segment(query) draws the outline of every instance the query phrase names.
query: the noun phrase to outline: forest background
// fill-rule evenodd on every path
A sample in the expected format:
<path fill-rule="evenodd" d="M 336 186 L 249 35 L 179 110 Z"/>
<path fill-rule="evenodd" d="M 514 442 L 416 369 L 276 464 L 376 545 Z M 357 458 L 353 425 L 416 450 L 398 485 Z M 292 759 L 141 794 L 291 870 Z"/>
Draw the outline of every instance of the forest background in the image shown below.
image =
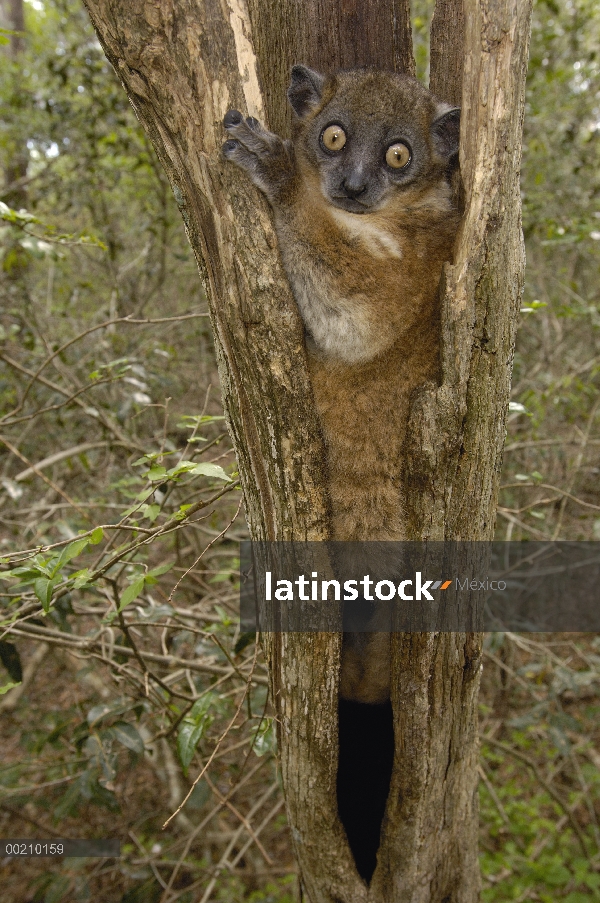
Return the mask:
<path fill-rule="evenodd" d="M 276 763 L 265 668 L 253 636 L 239 635 L 236 617 L 239 576 L 239 540 L 247 536 L 235 466 L 223 420 L 211 335 L 201 283 L 169 185 L 77 0 L 2 0 L 0 41 L 0 606 L 0 835 L 5 838 L 120 838 L 122 859 L 2 860 L 2 899 L 8 903 L 79 901 L 166 903 L 216 900 L 291 903 L 299 895 Z M 600 540 L 600 8 L 594 0 L 538 0 L 535 4 L 523 150 L 523 208 L 527 269 L 497 525 L 498 539 Z M 600 901 L 600 641 L 591 635 L 488 634 L 481 702 L 481 855 L 484 901 Z M 430 1 L 412 3 L 418 76 L 427 80 Z M 23 27 L 15 35 L 14 11 L 24 11 Z M 161 829 L 191 789 L 186 805 Z"/>

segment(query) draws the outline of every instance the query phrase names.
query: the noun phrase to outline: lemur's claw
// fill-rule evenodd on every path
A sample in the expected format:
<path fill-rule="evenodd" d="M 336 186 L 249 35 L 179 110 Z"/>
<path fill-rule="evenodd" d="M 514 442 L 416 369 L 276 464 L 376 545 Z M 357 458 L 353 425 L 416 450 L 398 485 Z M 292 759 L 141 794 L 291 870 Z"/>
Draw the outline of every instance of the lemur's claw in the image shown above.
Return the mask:
<path fill-rule="evenodd" d="M 232 109 L 225 114 L 223 121 L 224 126 L 227 130 L 233 126 L 238 125 L 243 121 L 243 116 L 238 110 Z"/>
<path fill-rule="evenodd" d="M 222 152 L 225 157 L 227 157 L 233 153 L 239 145 L 240 143 L 232 139 L 228 139 L 222 146 Z"/>

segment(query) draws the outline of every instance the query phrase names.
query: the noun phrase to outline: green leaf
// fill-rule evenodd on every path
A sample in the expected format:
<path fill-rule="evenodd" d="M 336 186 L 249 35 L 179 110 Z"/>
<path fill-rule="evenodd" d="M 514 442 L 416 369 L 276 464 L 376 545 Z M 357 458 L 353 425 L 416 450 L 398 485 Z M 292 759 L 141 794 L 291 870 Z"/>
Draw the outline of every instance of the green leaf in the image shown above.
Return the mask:
<path fill-rule="evenodd" d="M 210 578 L 208 582 L 212 584 L 226 581 L 230 579 L 232 575 L 233 571 L 231 570 L 227 570 L 225 571 L 221 571 Z"/>
<path fill-rule="evenodd" d="M 177 513 L 175 514 L 175 518 L 178 522 L 184 520 L 187 516 L 188 511 L 193 507 L 191 504 L 184 504 L 179 506 Z"/>
<path fill-rule="evenodd" d="M 88 712 L 86 718 L 89 725 L 92 726 L 97 723 L 108 717 L 114 717 L 133 710 L 139 712 L 143 706 L 139 700 L 135 700 L 125 697 L 120 697 L 109 703 L 101 703 L 92 707 Z"/>
<path fill-rule="evenodd" d="M 59 801 L 54 810 L 54 817 L 59 820 L 73 813 L 76 805 L 79 801 L 81 795 L 82 785 L 81 776 L 68 788 Z"/>
<path fill-rule="evenodd" d="M 81 539 L 76 540 L 68 545 L 63 551 L 53 569 L 53 574 L 56 574 L 67 562 L 76 557 L 89 545 L 89 538 L 86 537 Z"/>
<path fill-rule="evenodd" d="M 205 726 L 204 722 L 197 724 L 184 721 L 181 726 L 178 733 L 178 751 L 181 763 L 186 772 L 194 754 L 196 748 L 204 732 Z"/>
<path fill-rule="evenodd" d="M 196 465 L 193 461 L 185 460 L 181 460 L 175 467 L 171 468 L 168 472 L 168 477 L 172 477 L 177 476 L 181 474 L 193 471 Z"/>
<path fill-rule="evenodd" d="M 128 586 L 121 595 L 119 609 L 121 611 L 136 598 L 140 595 L 143 590 L 145 581 L 145 577 L 143 575 Z"/>
<path fill-rule="evenodd" d="M 10 572 L 10 576 L 16 576 L 21 578 L 22 582 L 30 582 L 44 575 L 50 577 L 51 573 L 47 567 L 40 565 L 36 567 L 21 567 L 15 568 Z"/>
<path fill-rule="evenodd" d="M 143 505 L 140 509 L 140 515 L 145 518 L 149 520 L 153 523 L 156 519 L 160 511 L 160 505 L 156 504 L 151 504 L 149 505 Z"/>
<path fill-rule="evenodd" d="M 275 737 L 273 729 L 273 719 L 265 716 L 255 733 L 254 742 L 252 748 L 254 753 L 260 757 L 273 750 L 275 743 Z"/>
<path fill-rule="evenodd" d="M 139 755 L 142 755 L 144 751 L 144 743 L 138 731 L 130 724 L 123 721 L 119 721 L 112 726 L 112 731 L 114 736 L 122 745 Z"/>
<path fill-rule="evenodd" d="M 95 545 L 99 544 L 103 538 L 103 527 L 96 527 L 92 532 L 89 538 L 90 544 Z"/>
<path fill-rule="evenodd" d="M 35 594 L 41 603 L 45 612 L 49 611 L 53 590 L 56 585 L 60 580 L 60 574 L 50 579 L 45 577 L 35 580 L 34 585 L 34 590 Z"/>
<path fill-rule="evenodd" d="M 92 572 L 89 568 L 85 568 L 78 571 L 71 575 L 71 579 L 73 580 L 73 588 L 78 589 L 90 585 L 90 577 Z"/>
<path fill-rule="evenodd" d="M 225 472 L 221 466 L 208 463 L 199 463 L 194 466 L 194 468 L 188 472 L 193 475 L 203 475 L 220 479 L 230 483 L 231 481 L 230 477 Z"/>
<path fill-rule="evenodd" d="M 197 699 L 181 724 L 178 735 L 178 751 L 181 763 L 186 772 L 199 741 L 208 727 L 212 723 L 213 717 L 209 710 L 216 700 L 215 694 L 209 693 Z"/>
<path fill-rule="evenodd" d="M 19 686 L 21 682 L 15 683 L 17 682 L 10 682 L 0 687 L 0 696 L 1 696 L 7 693 L 7 692 L 15 687 Z"/>
<path fill-rule="evenodd" d="M 0 219 L 13 224 L 22 226 L 31 223 L 40 224 L 40 220 L 32 214 L 30 214 L 25 210 L 20 210 L 18 211 L 10 207 L 3 202 L 0 201 Z"/>
<path fill-rule="evenodd" d="M 207 714 L 211 706 L 215 704 L 216 699 L 216 695 L 212 693 L 207 693 L 195 701 L 192 707 L 185 717 L 185 720 L 192 721 L 195 723 L 199 723 Z"/>
<path fill-rule="evenodd" d="M 87 714 L 87 721 L 90 726 L 103 718 L 107 715 L 113 713 L 113 707 L 109 704 L 102 703 L 95 706 L 90 709 Z"/>
<path fill-rule="evenodd" d="M 148 572 L 147 577 L 157 577 L 162 575 L 169 571 L 173 567 L 176 562 L 172 561 L 157 567 L 153 569 Z"/>
<path fill-rule="evenodd" d="M 540 877 L 543 881 L 551 886 L 563 886 L 569 883 L 572 877 L 570 871 L 562 865 L 558 863 L 553 863 L 548 866 L 543 867 L 540 871 Z"/>
<path fill-rule="evenodd" d="M 151 482 L 163 481 L 167 474 L 167 469 L 163 466 L 155 466 L 150 469 L 146 474 L 146 478 Z"/>

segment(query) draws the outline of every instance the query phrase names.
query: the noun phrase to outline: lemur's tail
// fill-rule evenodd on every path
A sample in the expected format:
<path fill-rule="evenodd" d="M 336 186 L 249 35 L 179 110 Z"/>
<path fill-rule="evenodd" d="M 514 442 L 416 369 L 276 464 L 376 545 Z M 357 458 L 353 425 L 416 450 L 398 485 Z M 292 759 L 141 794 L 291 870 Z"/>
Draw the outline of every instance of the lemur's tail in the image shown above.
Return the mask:
<path fill-rule="evenodd" d="M 338 813 L 345 829 L 358 871 L 362 878 L 369 883 L 375 869 L 377 851 L 379 847 L 381 827 L 390 785 L 394 754 L 393 712 L 390 702 L 374 705 L 339 699 L 339 759 L 337 781 Z"/>

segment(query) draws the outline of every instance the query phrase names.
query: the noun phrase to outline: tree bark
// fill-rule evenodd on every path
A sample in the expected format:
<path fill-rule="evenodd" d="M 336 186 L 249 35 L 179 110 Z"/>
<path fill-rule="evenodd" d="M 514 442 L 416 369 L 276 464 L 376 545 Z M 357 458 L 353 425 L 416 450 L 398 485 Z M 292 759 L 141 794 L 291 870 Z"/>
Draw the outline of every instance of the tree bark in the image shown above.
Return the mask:
<path fill-rule="evenodd" d="M 519 170 L 531 4 L 517 0 L 501 2 L 465 0 L 465 62 L 463 76 L 460 163 L 465 195 L 465 211 L 452 265 L 446 265 L 442 283 L 442 385 L 424 388 L 413 402 L 409 430 L 408 467 L 409 499 L 414 536 L 421 540 L 492 540 L 506 426 L 515 335 L 523 283 L 524 253 L 520 214 Z M 401 676 L 393 696 L 397 751 L 384 838 L 396 889 L 385 899 L 427 903 L 470 903 L 478 899 L 476 770 L 477 764 L 477 700 L 482 636 L 474 634 L 397 635 L 393 639 L 393 672 Z M 456 103 L 458 92 L 455 55 L 450 49 L 448 83 L 445 91 L 443 47 L 460 47 L 460 14 L 442 3 L 447 27 L 432 30 L 432 89 L 443 98 Z"/>
<path fill-rule="evenodd" d="M 462 0 L 437 0 L 430 28 L 430 70 L 429 89 L 442 100 L 460 106 L 462 101 L 462 89 L 465 46 L 465 10 Z"/>
<path fill-rule="evenodd" d="M 248 0 L 260 81 L 270 128 L 285 137 L 290 136 L 291 110 L 285 99 L 292 65 L 302 62 L 323 73 L 345 68 L 370 66 L 415 75 L 415 66 L 412 48 L 409 0 L 377 0 L 376 4 L 360 0 L 270 0 Z"/>
<path fill-rule="evenodd" d="M 308 376 L 301 323 L 280 265 L 269 210 L 263 198 L 237 170 L 221 162 L 222 116 L 234 106 L 285 134 L 290 124 L 284 97 L 291 63 L 302 62 L 324 69 L 361 64 L 413 72 L 407 0 L 248 0 L 166 0 L 84 0 L 102 43 L 170 179 L 207 290 L 227 418 L 238 459 L 252 539 L 326 539 L 330 532 L 323 448 Z M 492 538 L 523 264 L 518 181 L 530 0 L 465 0 L 465 18 L 457 0 L 440 0 L 432 35 L 432 86 L 442 99 L 458 101 L 462 71 L 461 165 L 465 192 L 465 213 L 452 265 L 446 265 L 442 289 L 442 382 L 423 388 L 412 406 L 408 463 L 411 532 L 416 540 Z M 337 708 L 340 634 L 288 634 L 264 636 L 277 716 L 279 746 L 289 822 L 306 896 L 313 903 L 472 903 L 478 899 L 476 775 L 477 757 L 476 705 L 479 676 L 480 636 L 463 634 L 395 635 L 393 643 L 396 757 L 377 868 L 369 888 L 359 878 L 336 810 Z"/>

